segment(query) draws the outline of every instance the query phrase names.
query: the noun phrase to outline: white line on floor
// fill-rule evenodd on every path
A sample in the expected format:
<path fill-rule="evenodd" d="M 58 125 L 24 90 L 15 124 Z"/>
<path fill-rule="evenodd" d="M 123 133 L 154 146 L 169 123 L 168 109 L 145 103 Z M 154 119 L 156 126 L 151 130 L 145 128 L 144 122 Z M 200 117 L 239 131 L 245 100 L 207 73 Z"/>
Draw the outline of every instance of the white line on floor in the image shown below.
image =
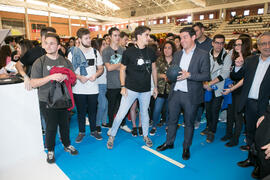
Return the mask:
<path fill-rule="evenodd" d="M 181 168 L 183 168 L 186 166 L 182 164 L 164 155 L 146 146 L 142 146 L 142 148 L 152 153 L 165 160 Z"/>

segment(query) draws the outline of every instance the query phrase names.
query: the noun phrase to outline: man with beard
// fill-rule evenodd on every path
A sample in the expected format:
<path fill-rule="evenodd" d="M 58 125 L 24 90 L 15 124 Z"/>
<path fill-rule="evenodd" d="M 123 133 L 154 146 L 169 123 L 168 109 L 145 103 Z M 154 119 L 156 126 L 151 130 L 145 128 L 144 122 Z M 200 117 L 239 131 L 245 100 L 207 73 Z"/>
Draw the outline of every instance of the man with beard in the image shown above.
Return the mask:
<path fill-rule="evenodd" d="M 98 140 L 102 140 L 102 137 L 98 133 L 96 129 L 96 120 L 97 106 L 98 92 L 99 94 L 98 87 L 97 78 L 102 75 L 104 69 L 102 60 L 101 56 L 98 51 L 90 47 L 91 43 L 90 35 L 90 31 L 85 28 L 81 28 L 77 31 L 77 35 L 80 42 L 80 47 L 72 47 L 70 52 L 68 58 L 72 63 L 74 68 L 77 79 L 77 83 L 73 88 L 74 97 L 76 106 L 77 107 L 78 115 L 79 133 L 76 139 L 76 143 L 80 143 L 85 135 L 85 129 L 86 113 L 88 113 L 88 117 L 90 125 L 91 135 Z"/>

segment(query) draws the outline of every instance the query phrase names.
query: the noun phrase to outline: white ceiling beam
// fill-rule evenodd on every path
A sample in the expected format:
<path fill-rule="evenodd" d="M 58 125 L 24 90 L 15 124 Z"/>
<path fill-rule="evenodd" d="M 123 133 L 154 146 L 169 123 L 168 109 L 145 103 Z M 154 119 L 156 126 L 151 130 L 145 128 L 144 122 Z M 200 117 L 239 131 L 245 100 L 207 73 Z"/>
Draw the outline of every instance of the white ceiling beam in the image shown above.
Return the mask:
<path fill-rule="evenodd" d="M 198 6 L 202 7 L 206 7 L 206 0 L 187 0 L 193 3 Z"/>
<path fill-rule="evenodd" d="M 159 6 L 161 8 L 165 11 L 167 11 L 160 3 L 155 0 L 152 0 L 152 2 Z"/>

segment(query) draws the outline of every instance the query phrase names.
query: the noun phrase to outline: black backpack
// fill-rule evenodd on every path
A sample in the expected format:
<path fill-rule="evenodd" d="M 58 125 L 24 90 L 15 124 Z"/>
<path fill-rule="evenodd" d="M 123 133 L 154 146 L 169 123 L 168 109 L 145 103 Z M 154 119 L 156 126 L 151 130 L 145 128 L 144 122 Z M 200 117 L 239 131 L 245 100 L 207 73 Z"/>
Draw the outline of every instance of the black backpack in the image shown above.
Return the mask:
<path fill-rule="evenodd" d="M 47 104 L 46 106 L 47 108 L 56 109 L 67 109 L 71 107 L 72 107 L 72 101 L 69 93 L 67 87 L 64 82 L 60 82 L 54 81 L 52 82 L 50 82 L 50 87 L 48 96 L 47 100 Z M 45 60 L 45 55 L 41 57 L 41 64 L 42 74 L 43 72 L 43 66 L 46 59 Z"/>
<path fill-rule="evenodd" d="M 58 109 L 67 109 L 71 107 L 72 107 L 72 101 L 67 88 L 64 82 L 59 82 L 53 81 L 52 83 L 51 81 L 49 93 L 48 97 L 47 108 Z"/>

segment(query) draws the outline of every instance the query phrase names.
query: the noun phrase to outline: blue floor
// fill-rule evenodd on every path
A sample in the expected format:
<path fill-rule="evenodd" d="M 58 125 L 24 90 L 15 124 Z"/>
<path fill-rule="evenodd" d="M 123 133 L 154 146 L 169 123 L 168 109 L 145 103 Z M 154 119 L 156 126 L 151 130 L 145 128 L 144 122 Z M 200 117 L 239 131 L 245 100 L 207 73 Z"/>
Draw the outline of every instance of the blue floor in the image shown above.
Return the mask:
<path fill-rule="evenodd" d="M 225 129 L 225 123 L 219 123 L 215 141 L 211 144 L 206 143 L 205 137 L 198 134 L 205 128 L 205 124 L 201 124 L 200 128 L 195 132 L 191 149 L 191 158 L 187 161 L 182 160 L 183 127 L 178 128 L 177 137 L 175 143 L 175 148 L 161 153 L 185 165 L 185 168 L 180 168 L 141 148 L 144 144 L 142 137 L 132 137 L 132 135 L 121 130 L 119 130 L 115 140 L 114 148 L 110 151 L 106 147 L 108 136 L 106 135 L 107 129 L 102 129 L 103 140 L 99 141 L 90 136 L 89 128 L 87 125 L 87 132 L 86 136 L 80 144 L 74 143 L 78 132 L 76 115 L 73 115 L 71 122 L 70 135 L 72 144 L 78 149 L 79 153 L 77 156 L 73 156 L 63 150 L 63 147 L 57 138 L 55 151 L 56 163 L 71 180 L 100 180 L 164 180 L 168 179 L 209 180 L 236 180 L 243 179 L 247 180 L 251 179 L 251 173 L 254 168 L 241 168 L 236 165 L 237 162 L 247 158 L 247 152 L 240 151 L 239 147 L 244 144 L 243 140 L 244 138 L 243 134 L 240 139 L 240 143 L 237 147 L 229 148 L 224 146 L 224 142 L 219 139 L 224 135 Z M 159 128 L 157 134 L 151 137 L 154 144 L 153 149 L 162 144 L 165 140 L 165 127 Z M 131 122 L 127 121 L 128 126 L 131 127 Z"/>

